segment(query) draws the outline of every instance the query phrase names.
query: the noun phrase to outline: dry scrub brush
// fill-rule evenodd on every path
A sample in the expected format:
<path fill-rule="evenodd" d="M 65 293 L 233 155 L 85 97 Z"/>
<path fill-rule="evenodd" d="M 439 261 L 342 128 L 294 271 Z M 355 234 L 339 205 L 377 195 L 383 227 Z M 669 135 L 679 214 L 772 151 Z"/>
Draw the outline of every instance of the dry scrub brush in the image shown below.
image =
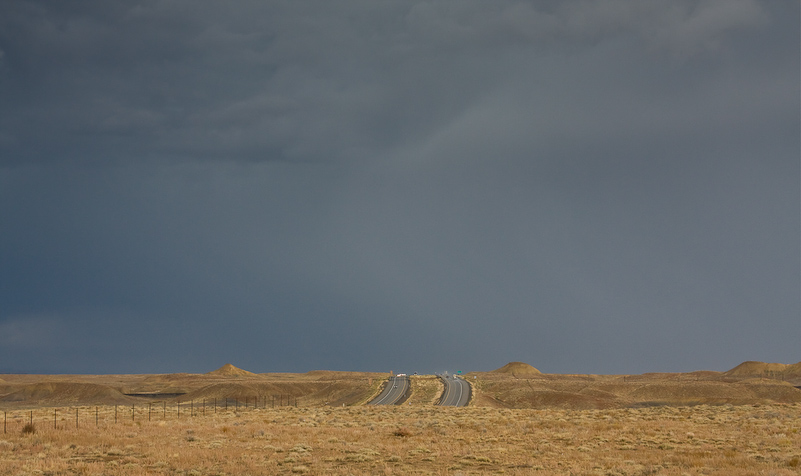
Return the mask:
<path fill-rule="evenodd" d="M 604 410 L 520 410 L 485 408 L 444 408 L 429 406 L 250 409 L 242 412 L 213 413 L 164 421 L 122 420 L 113 424 L 113 407 L 101 408 L 100 424 L 79 426 L 38 424 L 36 433 L 24 434 L 18 429 L 0 435 L 0 475 L 39 474 L 62 475 L 82 474 L 90 476 L 108 474 L 144 475 L 277 474 L 343 475 L 350 474 L 462 474 L 689 475 L 795 475 L 801 468 L 801 404 L 785 405 L 664 407 Z"/>

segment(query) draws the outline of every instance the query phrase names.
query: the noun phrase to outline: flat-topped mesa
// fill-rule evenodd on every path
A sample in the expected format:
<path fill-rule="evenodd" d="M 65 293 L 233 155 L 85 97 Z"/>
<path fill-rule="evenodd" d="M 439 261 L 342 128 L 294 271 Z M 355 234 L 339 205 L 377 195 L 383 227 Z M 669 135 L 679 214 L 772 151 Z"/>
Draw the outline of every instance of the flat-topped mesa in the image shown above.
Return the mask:
<path fill-rule="evenodd" d="M 491 372 L 500 373 L 511 374 L 514 376 L 519 376 L 523 377 L 528 376 L 540 375 L 543 374 L 539 370 L 532 366 L 526 363 L 522 362 L 510 362 L 502 367 Z"/>
<path fill-rule="evenodd" d="M 229 363 L 227 363 L 218 369 L 207 373 L 206 375 L 212 376 L 231 377 L 257 377 L 258 375 L 254 373 L 241 369 Z"/>

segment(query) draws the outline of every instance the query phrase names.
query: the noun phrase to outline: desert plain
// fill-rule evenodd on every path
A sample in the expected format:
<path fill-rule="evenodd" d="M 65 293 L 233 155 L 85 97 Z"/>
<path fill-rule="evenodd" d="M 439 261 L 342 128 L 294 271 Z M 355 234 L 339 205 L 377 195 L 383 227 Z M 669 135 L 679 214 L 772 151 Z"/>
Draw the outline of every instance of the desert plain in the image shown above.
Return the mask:
<path fill-rule="evenodd" d="M 411 392 L 401 405 L 375 406 L 366 404 L 380 392 L 389 373 L 314 371 L 303 374 L 256 374 L 228 365 L 206 374 L 122 375 L 0 375 L 0 410 L 4 428 L 0 436 L 0 475 L 268 475 L 272 474 L 345 475 L 375 474 L 708 475 L 801 475 L 801 363 L 789 365 L 746 362 L 726 372 L 659 373 L 636 375 L 562 375 L 542 373 L 528 364 L 514 362 L 491 372 L 475 372 L 464 375 L 473 388 L 469 406 L 461 408 L 436 406 L 444 388 L 436 375 L 411 376 Z"/>

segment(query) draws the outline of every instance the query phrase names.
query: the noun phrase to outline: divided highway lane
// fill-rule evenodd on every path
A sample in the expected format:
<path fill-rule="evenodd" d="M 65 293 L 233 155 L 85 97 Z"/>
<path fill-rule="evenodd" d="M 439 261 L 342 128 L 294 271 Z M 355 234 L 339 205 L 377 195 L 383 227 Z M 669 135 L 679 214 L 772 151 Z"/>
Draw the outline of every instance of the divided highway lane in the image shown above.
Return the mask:
<path fill-rule="evenodd" d="M 408 376 L 403 375 L 390 377 L 384 389 L 380 395 L 368 403 L 368 405 L 396 405 L 402 403 L 405 399 L 410 389 L 410 381 Z"/>
<path fill-rule="evenodd" d="M 439 375 L 444 384 L 444 392 L 439 404 L 441 406 L 449 406 L 462 407 L 467 406 L 470 399 L 471 391 L 470 384 L 465 380 L 455 376 L 450 377 Z"/>

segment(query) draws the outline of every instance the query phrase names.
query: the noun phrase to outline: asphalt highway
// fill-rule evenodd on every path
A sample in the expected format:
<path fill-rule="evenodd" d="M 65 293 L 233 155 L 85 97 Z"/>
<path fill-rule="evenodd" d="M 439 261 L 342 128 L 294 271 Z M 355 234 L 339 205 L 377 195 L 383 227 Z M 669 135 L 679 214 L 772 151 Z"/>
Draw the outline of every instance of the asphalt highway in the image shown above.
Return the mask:
<path fill-rule="evenodd" d="M 439 375 L 444 384 L 444 390 L 442 398 L 439 404 L 441 406 L 449 406 L 462 407 L 467 406 L 470 398 L 471 391 L 470 384 L 464 379 L 454 376 L 451 377 Z"/>
<path fill-rule="evenodd" d="M 396 405 L 402 402 L 407 395 L 410 385 L 409 376 L 395 376 L 390 377 L 384 389 L 380 395 L 368 403 L 370 405 Z"/>

